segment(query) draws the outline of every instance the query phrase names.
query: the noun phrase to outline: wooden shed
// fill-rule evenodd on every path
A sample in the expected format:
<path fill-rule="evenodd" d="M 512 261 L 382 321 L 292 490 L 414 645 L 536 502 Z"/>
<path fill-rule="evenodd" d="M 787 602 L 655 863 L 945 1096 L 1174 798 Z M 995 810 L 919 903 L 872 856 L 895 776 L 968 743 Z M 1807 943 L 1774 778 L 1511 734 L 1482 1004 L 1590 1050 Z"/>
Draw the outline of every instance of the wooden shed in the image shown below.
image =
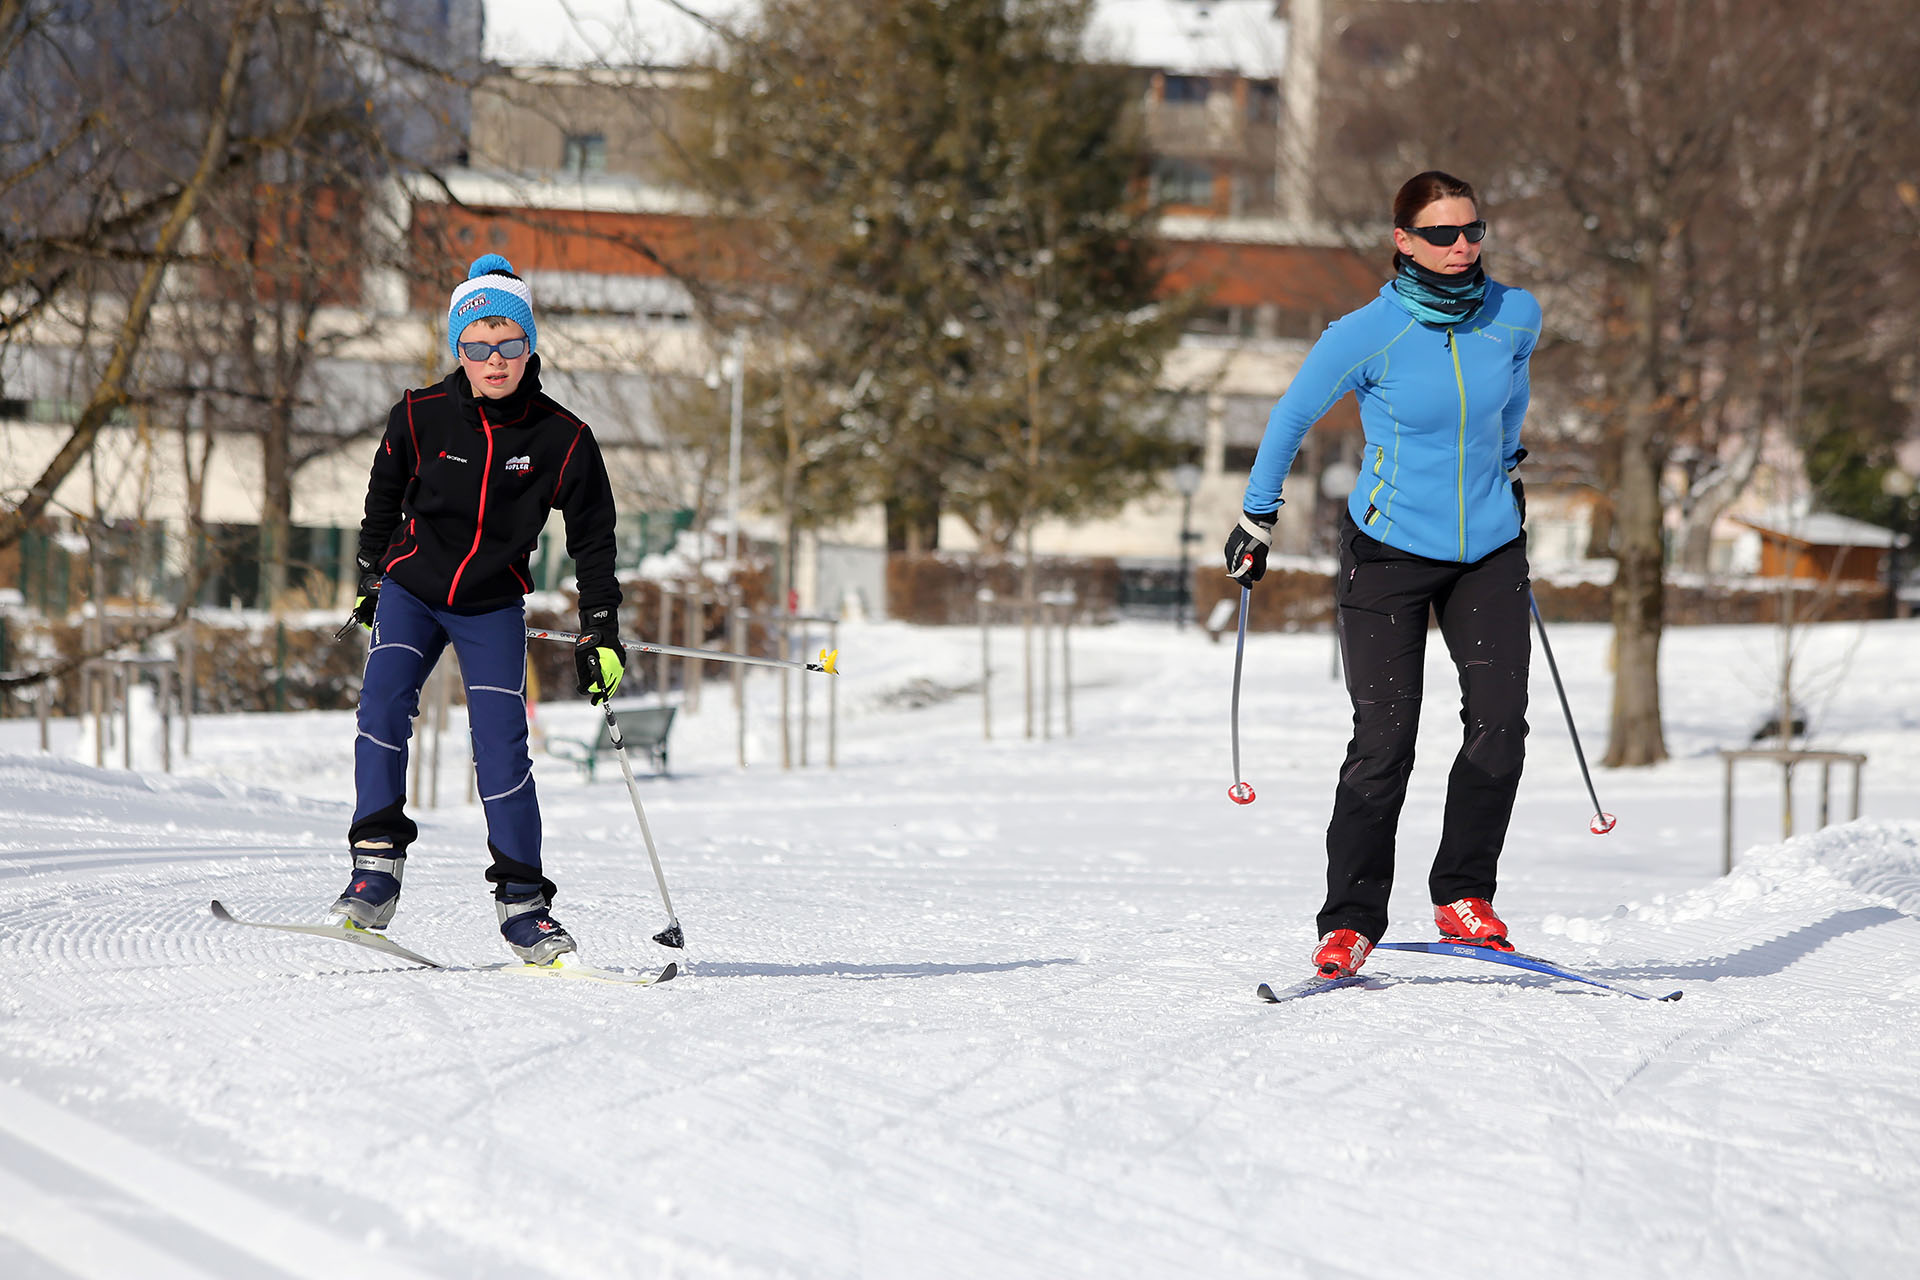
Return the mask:
<path fill-rule="evenodd" d="M 1765 578 L 1790 577 L 1824 582 L 1877 583 L 1885 581 L 1887 556 L 1895 546 L 1905 546 L 1907 539 L 1891 530 L 1846 516 L 1821 513 L 1801 516 L 1732 516 L 1733 521 L 1759 534 L 1760 543 L 1759 576 Z"/>

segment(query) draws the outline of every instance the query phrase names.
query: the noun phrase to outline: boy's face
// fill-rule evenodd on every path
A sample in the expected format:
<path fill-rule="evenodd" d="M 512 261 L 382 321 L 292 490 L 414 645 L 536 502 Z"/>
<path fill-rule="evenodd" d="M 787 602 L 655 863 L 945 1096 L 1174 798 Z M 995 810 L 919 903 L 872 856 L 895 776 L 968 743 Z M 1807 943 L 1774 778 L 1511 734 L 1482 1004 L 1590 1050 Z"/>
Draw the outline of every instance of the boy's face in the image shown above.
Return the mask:
<path fill-rule="evenodd" d="M 486 398 L 498 399 L 511 395 L 520 386 L 531 352 L 525 349 L 525 331 L 517 323 L 498 317 L 487 317 L 475 321 L 464 328 L 459 335 L 460 363 L 475 393 Z M 469 343 L 477 343 L 492 347 L 518 339 L 522 345 L 521 354 L 509 359 L 496 350 L 481 353 L 484 358 L 476 360 L 469 357 Z"/>

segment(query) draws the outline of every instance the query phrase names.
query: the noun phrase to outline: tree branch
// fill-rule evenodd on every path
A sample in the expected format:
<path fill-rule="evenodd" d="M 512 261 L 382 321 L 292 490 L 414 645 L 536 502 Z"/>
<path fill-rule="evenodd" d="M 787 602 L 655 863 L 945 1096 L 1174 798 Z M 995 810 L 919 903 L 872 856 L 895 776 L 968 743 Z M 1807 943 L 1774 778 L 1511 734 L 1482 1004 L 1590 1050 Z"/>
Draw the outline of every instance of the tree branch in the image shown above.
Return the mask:
<path fill-rule="evenodd" d="M 128 400 L 127 381 L 142 344 L 160 284 L 193 215 L 194 208 L 226 154 L 231 115 L 240 90 L 252 34 L 264 0 L 250 0 L 240 10 L 233 25 L 217 104 L 212 112 L 196 170 L 181 191 L 155 242 L 154 251 L 125 315 L 106 369 L 69 437 L 17 507 L 0 515 L 0 547 L 11 545 L 43 513 L 57 487 L 85 455 L 112 413 Z"/>

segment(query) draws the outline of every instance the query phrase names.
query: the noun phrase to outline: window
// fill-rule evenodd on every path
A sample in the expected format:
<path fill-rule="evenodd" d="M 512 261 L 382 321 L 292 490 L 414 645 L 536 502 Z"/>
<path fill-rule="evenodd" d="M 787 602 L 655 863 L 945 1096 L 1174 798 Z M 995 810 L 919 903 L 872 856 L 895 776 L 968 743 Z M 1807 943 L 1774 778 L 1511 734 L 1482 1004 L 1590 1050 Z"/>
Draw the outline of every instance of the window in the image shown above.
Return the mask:
<path fill-rule="evenodd" d="M 1271 215 L 1277 209 L 1275 171 L 1270 168 L 1253 168 L 1235 172 L 1233 188 L 1233 213 L 1242 216 Z"/>
<path fill-rule="evenodd" d="M 1153 162 L 1154 195 L 1160 203 L 1211 208 L 1213 201 L 1213 174 L 1210 166 L 1196 161 L 1162 157 Z"/>
<path fill-rule="evenodd" d="M 576 175 L 605 172 L 606 166 L 606 146 L 604 134 L 598 133 L 567 134 L 564 141 L 562 167 L 565 172 Z"/>
<path fill-rule="evenodd" d="M 1279 84 L 1274 80 L 1253 80 L 1247 82 L 1246 91 L 1247 121 L 1252 124 L 1271 124 L 1277 122 L 1279 115 Z"/>
<path fill-rule="evenodd" d="M 1184 327 L 1185 333 L 1205 335 L 1241 336 L 1242 315 L 1241 309 L 1232 307 L 1208 307 L 1196 310 L 1188 319 Z"/>
<path fill-rule="evenodd" d="M 1238 476 L 1250 472 L 1257 456 L 1258 445 L 1230 445 L 1223 450 L 1223 474 Z"/>
<path fill-rule="evenodd" d="M 1283 308 L 1274 306 L 1271 324 L 1272 336 L 1283 339 L 1316 340 L 1326 325 L 1320 312 Z"/>
<path fill-rule="evenodd" d="M 1164 80 L 1163 101 L 1170 103 L 1204 103 L 1208 97 L 1210 82 L 1205 76 L 1167 75 Z"/>
<path fill-rule="evenodd" d="M 62 398 L 0 398 L 0 420 L 11 420 L 47 424 L 68 424 L 77 422 L 84 407 L 80 402 Z M 132 420 L 130 411 L 124 406 L 111 410 L 107 422 L 117 425 L 124 424 Z"/>

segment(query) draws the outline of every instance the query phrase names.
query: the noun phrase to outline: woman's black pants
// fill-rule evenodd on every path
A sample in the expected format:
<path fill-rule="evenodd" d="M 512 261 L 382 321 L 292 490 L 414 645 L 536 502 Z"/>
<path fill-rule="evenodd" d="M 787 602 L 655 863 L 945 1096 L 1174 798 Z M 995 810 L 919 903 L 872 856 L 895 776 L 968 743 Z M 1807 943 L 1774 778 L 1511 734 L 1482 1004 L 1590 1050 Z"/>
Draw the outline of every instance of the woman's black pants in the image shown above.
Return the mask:
<path fill-rule="evenodd" d="M 1339 645 L 1354 711 L 1353 734 L 1337 784 L 1328 835 L 1328 893 L 1317 922 L 1321 933 L 1348 927 L 1377 942 L 1384 935 L 1395 864 L 1396 831 L 1415 754 L 1429 613 L 1434 615 L 1460 677 L 1464 734 L 1449 779 L 1441 836 L 1428 881 L 1433 903 L 1494 896 L 1497 869 L 1524 760 L 1530 640 L 1530 582 L 1524 535 L 1471 563 L 1439 561 L 1396 550 L 1367 535 L 1348 517 L 1342 521 L 1340 567 L 1335 589 Z"/>

